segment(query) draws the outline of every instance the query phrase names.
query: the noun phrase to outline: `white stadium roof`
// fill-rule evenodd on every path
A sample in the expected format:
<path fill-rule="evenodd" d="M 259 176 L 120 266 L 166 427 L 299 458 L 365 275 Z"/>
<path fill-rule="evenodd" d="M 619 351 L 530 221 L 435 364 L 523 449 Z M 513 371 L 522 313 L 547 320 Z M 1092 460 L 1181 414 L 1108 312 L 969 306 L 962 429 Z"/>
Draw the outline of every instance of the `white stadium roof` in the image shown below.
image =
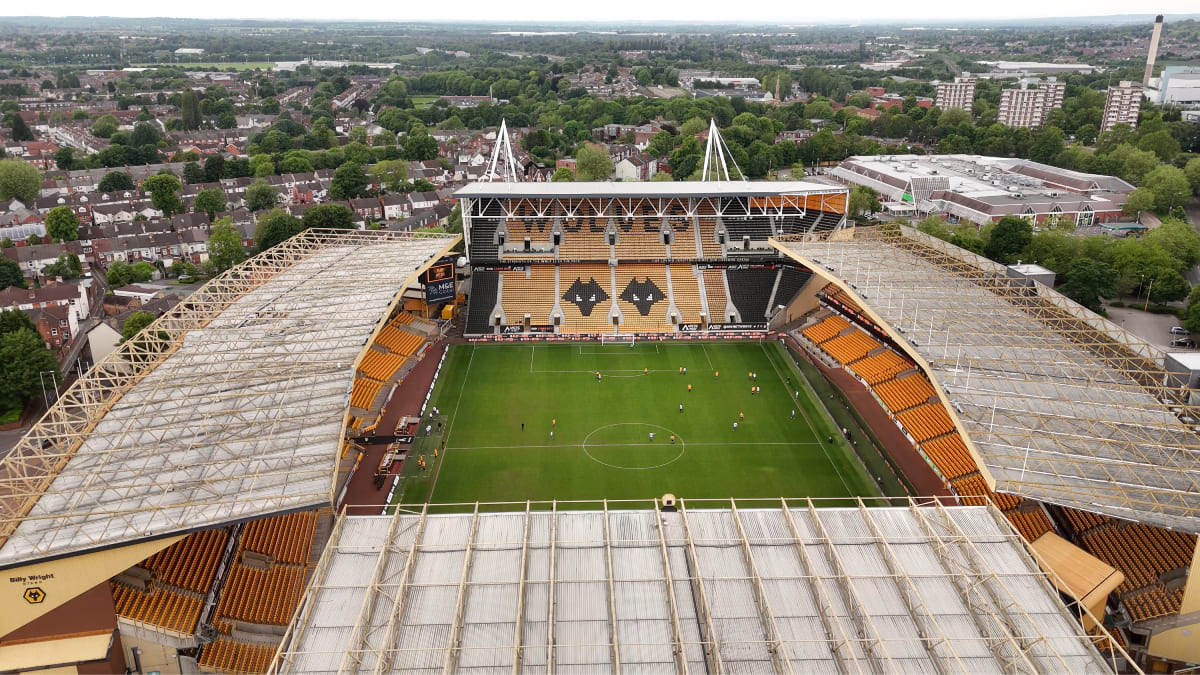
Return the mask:
<path fill-rule="evenodd" d="M 398 512 L 395 516 L 344 516 L 339 520 L 270 672 L 284 673 L 763 672 L 957 673 L 962 672 L 1113 672 L 1006 521 L 994 507 L 903 506 L 823 508 L 799 501 L 767 508 L 707 508 L 665 512 L 649 509 L 576 510 L 581 504 L 561 504 L 553 511 L 440 514 Z"/>
<path fill-rule="evenodd" d="M 979 455 L 997 490 L 1038 500 L 1193 533 L 1200 533 L 1200 438 L 1180 420 L 1200 416 L 1188 403 L 1193 392 L 1175 387 L 1167 375 L 1162 352 L 1045 286 L 1014 276 L 1003 266 L 907 227 L 901 229 L 861 228 L 805 238 L 784 237 L 776 246 L 851 293 L 880 326 L 921 360 L 967 442 Z"/>
<path fill-rule="evenodd" d="M 454 195 L 459 198 L 484 198 L 489 197 L 512 198 L 554 198 L 561 199 L 599 197 L 656 197 L 699 198 L 753 196 L 767 197 L 780 195 L 846 193 L 849 188 L 812 181 L 772 181 L 768 182 L 732 181 L 686 182 L 570 182 L 538 183 L 476 182 L 459 189 Z"/>
<path fill-rule="evenodd" d="M 458 241 L 458 236 L 409 237 L 385 232 L 307 231 L 209 282 L 74 384 L 0 464 L 0 567 L 8 567 L 331 502 L 355 362 L 367 342 L 417 273 Z"/>

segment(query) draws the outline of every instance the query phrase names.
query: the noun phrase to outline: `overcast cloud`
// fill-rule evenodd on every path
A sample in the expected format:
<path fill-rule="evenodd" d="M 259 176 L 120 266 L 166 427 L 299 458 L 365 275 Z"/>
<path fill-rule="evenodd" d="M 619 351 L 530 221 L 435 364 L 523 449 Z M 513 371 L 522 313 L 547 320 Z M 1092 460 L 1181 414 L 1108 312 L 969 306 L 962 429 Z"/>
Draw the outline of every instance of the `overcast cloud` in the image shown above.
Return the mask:
<path fill-rule="evenodd" d="M 612 24 L 625 18 L 638 21 L 685 21 L 790 24 L 899 20 L 907 22 L 1088 16 L 1155 13 L 1174 14 L 1196 13 L 1200 8 L 1194 0 L 1169 0 L 1151 5 L 1114 0 L 1012 0 L 1005 2 L 968 2 L 945 0 L 910 2 L 863 0 L 852 3 L 828 2 L 757 2 L 746 4 L 724 0 L 685 0 L 573 2 L 560 0 L 524 0 L 517 2 L 462 0 L 455 2 L 405 2 L 365 0 L 346 2 L 299 2 L 279 0 L 205 0 L 201 2 L 167 3 L 156 0 L 127 0 L 99 5 L 93 0 L 59 0 L 53 3 L 31 4 L 14 1 L 0 3 L 0 15 L 85 16 L 97 14 L 97 8 L 102 6 L 104 15 L 128 17 L 166 16 L 170 17 L 419 21 L 472 21 L 523 22 L 597 21 Z"/>

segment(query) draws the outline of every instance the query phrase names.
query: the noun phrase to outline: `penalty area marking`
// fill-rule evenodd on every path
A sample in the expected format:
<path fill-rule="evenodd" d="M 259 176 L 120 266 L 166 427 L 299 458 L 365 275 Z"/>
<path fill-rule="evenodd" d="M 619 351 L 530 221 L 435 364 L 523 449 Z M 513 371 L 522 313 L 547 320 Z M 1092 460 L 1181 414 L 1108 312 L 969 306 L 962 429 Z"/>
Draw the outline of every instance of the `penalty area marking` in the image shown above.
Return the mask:
<path fill-rule="evenodd" d="M 615 423 L 601 426 L 591 431 L 584 439 L 582 447 L 588 458 L 597 463 L 607 467 L 622 470 L 647 470 L 660 468 L 678 461 L 685 453 L 686 443 L 681 436 L 668 428 L 653 424 L 645 423 L 625 422 L 627 423 Z M 678 440 L 679 450 L 678 454 L 666 461 L 652 466 L 624 466 L 603 461 L 592 455 L 588 448 L 588 441 L 593 435 L 606 429 L 620 426 L 637 426 L 646 427 L 663 431 L 668 436 L 674 434 Z M 645 447 L 654 444 L 649 441 L 646 443 L 612 444 L 596 444 L 591 447 Z M 670 442 L 664 439 L 664 445 Z"/>

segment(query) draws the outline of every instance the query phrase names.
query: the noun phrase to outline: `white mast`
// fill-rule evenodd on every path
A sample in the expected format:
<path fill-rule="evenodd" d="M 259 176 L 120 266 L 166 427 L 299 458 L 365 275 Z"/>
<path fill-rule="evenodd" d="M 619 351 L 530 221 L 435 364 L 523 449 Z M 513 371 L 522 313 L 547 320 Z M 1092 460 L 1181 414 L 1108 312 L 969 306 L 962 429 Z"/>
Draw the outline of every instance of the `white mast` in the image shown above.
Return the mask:
<path fill-rule="evenodd" d="M 486 181 L 493 182 L 497 177 L 497 166 L 502 145 L 505 153 L 504 160 L 504 174 L 501 178 L 507 182 L 520 182 L 516 169 L 517 163 L 514 157 L 509 136 L 506 127 L 506 120 L 502 120 L 501 126 L 498 132 L 491 159 L 485 171 Z"/>
<path fill-rule="evenodd" d="M 710 124 L 703 163 L 701 181 L 710 180 L 709 175 L 711 166 L 712 180 L 717 181 L 723 180 L 728 181 L 732 180 L 727 164 L 733 164 L 734 169 L 741 178 L 745 180 L 736 164 L 728 147 L 723 140 L 715 123 L 715 119 L 710 119 Z M 712 166 L 714 156 L 719 162 L 719 166 Z"/>

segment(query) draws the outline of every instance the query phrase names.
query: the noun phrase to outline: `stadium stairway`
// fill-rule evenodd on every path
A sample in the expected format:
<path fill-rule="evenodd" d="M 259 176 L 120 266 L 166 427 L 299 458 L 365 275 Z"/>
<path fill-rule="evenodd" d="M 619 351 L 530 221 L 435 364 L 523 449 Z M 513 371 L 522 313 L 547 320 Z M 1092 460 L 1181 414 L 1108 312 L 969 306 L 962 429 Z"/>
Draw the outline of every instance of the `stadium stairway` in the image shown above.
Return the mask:
<path fill-rule="evenodd" d="M 490 318 L 497 301 L 499 273 L 494 271 L 474 271 L 471 277 L 471 294 L 466 323 L 466 333 L 473 335 L 492 333 L 492 328 Z"/>

